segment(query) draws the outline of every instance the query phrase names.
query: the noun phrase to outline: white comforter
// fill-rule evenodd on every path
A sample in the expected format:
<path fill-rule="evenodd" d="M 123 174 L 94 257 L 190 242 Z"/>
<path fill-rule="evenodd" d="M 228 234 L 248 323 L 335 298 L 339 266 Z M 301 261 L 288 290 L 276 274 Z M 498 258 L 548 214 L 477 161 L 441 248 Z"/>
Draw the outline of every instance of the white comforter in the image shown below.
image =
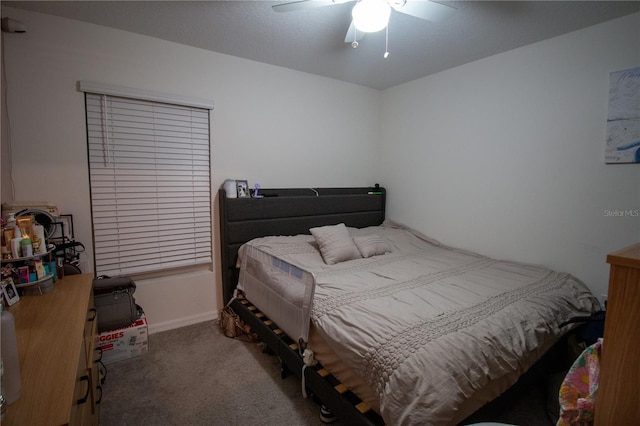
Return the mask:
<path fill-rule="evenodd" d="M 456 424 L 512 384 L 566 331 L 559 328 L 560 323 L 572 316 L 593 312 L 599 304 L 583 283 L 568 274 L 554 272 L 539 266 L 496 260 L 466 251 L 446 247 L 412 230 L 386 222 L 385 226 L 350 230 L 353 235 L 376 233 L 391 245 L 392 253 L 327 266 L 314 246 L 313 238 L 308 236 L 263 238 L 252 241 L 242 255 L 253 250 L 275 256 L 313 277 L 315 293 L 307 291 L 313 298 L 310 318 L 322 336 L 349 367 L 362 377 L 378 396 L 381 414 L 388 425 L 437 425 Z"/>

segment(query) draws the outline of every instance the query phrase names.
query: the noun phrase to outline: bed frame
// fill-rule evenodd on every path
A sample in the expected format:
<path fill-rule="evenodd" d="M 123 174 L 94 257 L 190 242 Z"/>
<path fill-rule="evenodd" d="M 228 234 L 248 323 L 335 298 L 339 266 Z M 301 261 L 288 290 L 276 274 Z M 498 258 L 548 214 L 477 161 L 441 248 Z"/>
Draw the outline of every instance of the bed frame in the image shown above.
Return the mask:
<path fill-rule="evenodd" d="M 287 235 L 308 234 L 311 227 L 343 223 L 347 226 L 360 228 L 382 224 L 385 218 L 386 190 L 377 184 L 373 187 L 268 189 L 260 189 L 259 194 L 264 198 L 227 198 L 224 189 L 219 191 L 220 238 L 221 248 L 223 295 L 225 303 L 231 300 L 238 281 L 237 253 L 240 246 L 251 239 L 271 235 Z M 379 415 L 318 364 L 304 370 L 305 387 L 345 424 L 372 425 L 383 425 L 384 421 Z M 300 353 L 299 343 L 292 340 L 269 319 L 246 299 L 238 298 L 231 301 L 231 307 L 258 335 L 268 348 L 281 359 L 283 378 L 290 372 L 302 379 L 303 362 Z"/>
<path fill-rule="evenodd" d="M 274 189 L 259 189 L 264 198 L 227 198 L 223 189 L 218 192 L 221 236 L 221 249 L 223 292 L 225 304 L 232 298 L 238 280 L 237 253 L 240 246 L 251 239 L 271 235 L 287 235 L 308 234 L 311 227 L 337 224 L 343 222 L 348 226 L 360 228 L 382 224 L 385 218 L 386 190 L 376 184 L 375 187 Z M 323 404 L 330 408 L 343 424 L 377 426 L 384 425 L 384 419 L 356 396 L 319 364 L 304 370 L 306 388 Z M 269 351 L 280 357 L 283 377 L 291 373 L 301 380 L 303 364 L 299 351 L 299 343 L 292 340 L 274 323 L 247 299 L 240 297 L 231 302 L 232 308 L 258 335 Z M 573 361 L 574 357 L 568 359 L 570 335 L 577 336 L 582 333 L 580 327 L 568 333 L 529 370 L 519 380 L 505 395 L 522 385 L 526 387 L 543 374 L 567 370 Z M 487 421 L 493 417 L 492 401 L 462 423 Z"/>

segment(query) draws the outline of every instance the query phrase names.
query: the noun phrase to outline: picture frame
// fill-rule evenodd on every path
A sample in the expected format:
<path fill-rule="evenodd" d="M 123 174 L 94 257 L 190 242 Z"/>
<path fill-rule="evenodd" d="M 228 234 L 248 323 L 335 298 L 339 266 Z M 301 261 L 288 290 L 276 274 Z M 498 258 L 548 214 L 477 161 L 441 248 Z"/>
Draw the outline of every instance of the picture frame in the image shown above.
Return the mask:
<path fill-rule="evenodd" d="M 20 297 L 17 290 L 12 278 L 7 278 L 2 281 L 2 292 L 7 306 L 11 306 L 19 301 Z"/>
<path fill-rule="evenodd" d="M 57 217 L 55 222 L 53 222 L 53 228 L 51 234 L 47 236 L 47 239 L 58 239 L 59 241 L 66 242 L 74 239 L 73 218 L 72 214 L 62 214 Z"/>
<path fill-rule="evenodd" d="M 248 198 L 251 196 L 247 180 L 236 180 L 237 197 L 240 198 Z"/>

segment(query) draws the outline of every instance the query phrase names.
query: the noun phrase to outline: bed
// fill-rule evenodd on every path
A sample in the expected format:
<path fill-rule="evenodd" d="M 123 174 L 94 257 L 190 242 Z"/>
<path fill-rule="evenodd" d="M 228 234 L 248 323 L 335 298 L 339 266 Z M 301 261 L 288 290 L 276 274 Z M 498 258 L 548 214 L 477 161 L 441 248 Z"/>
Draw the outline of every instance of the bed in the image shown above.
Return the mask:
<path fill-rule="evenodd" d="M 261 335 L 283 360 L 284 365 L 305 380 L 305 385 L 342 419 L 350 423 L 379 424 L 456 424 L 514 384 L 566 331 L 558 325 L 569 317 L 597 311 L 598 302 L 584 285 L 574 277 L 534 265 L 494 260 L 469 251 L 447 247 L 409 228 L 384 219 L 384 188 L 367 188 L 299 190 L 297 194 L 277 189 L 264 199 L 238 200 L 221 199 L 221 218 L 228 254 L 241 269 L 235 280 L 246 297 L 233 302 L 253 328 L 266 328 Z M 306 347 L 320 366 L 304 361 L 300 355 Z M 235 226 L 252 235 L 231 238 Z M 227 257 L 227 279 L 234 267 Z M 229 291 L 236 285 L 230 281 Z"/>

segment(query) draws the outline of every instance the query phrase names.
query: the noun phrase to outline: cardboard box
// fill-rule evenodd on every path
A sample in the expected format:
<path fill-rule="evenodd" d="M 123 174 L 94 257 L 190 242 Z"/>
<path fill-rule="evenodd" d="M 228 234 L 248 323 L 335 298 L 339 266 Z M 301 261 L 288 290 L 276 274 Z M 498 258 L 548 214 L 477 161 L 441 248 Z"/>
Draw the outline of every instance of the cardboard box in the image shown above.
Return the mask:
<path fill-rule="evenodd" d="M 148 353 L 148 324 L 144 314 L 135 323 L 127 327 L 104 332 L 99 334 L 99 338 L 98 347 L 102 348 L 103 353 L 102 360 L 105 364 L 114 362 L 142 355 Z"/>

